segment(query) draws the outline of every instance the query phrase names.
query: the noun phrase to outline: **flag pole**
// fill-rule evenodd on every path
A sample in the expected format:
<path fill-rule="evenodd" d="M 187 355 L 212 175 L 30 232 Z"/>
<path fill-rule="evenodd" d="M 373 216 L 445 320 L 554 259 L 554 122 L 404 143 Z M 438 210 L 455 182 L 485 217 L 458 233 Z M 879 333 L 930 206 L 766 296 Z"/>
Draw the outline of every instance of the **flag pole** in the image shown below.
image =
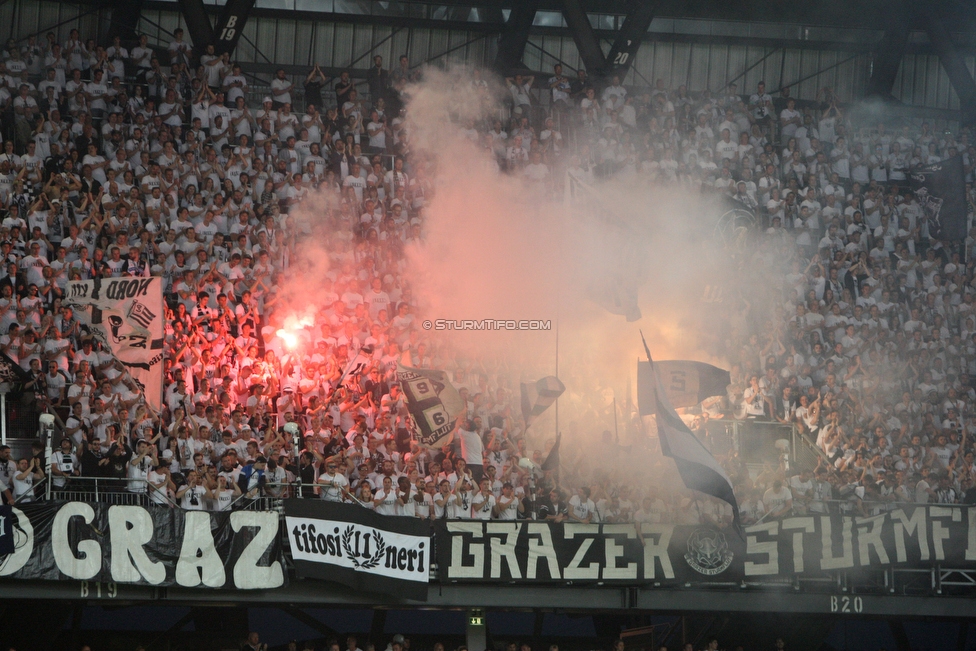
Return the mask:
<path fill-rule="evenodd" d="M 625 433 L 632 437 L 633 432 L 632 413 L 633 415 L 632 402 L 632 382 L 630 374 L 628 372 L 626 390 L 625 417 Z"/>
<path fill-rule="evenodd" d="M 555 377 L 559 378 L 559 306 L 558 295 L 557 297 L 557 308 L 556 327 L 555 350 Z M 555 432 L 558 437 L 559 434 L 559 398 L 557 397 L 555 401 Z"/>
<path fill-rule="evenodd" d="M 617 407 L 616 398 L 614 394 L 613 400 L 614 420 L 614 424 L 615 442 L 619 444 L 619 437 L 618 422 Z"/>

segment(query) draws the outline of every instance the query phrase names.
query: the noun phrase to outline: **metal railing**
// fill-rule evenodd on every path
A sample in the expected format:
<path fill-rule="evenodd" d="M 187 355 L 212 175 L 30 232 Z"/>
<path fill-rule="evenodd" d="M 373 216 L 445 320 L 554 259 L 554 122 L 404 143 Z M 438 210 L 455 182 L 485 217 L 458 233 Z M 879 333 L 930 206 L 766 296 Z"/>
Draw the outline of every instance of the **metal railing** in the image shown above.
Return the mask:
<path fill-rule="evenodd" d="M 148 483 L 145 479 L 126 479 L 95 477 L 71 477 L 64 487 L 53 486 L 53 478 L 46 478 L 34 488 L 35 500 L 39 487 L 43 487 L 46 500 L 96 502 L 125 505 L 145 505 L 151 502 L 148 491 L 132 490 L 133 485 Z M 798 515 L 819 515 L 870 516 L 907 507 L 911 508 L 937 505 L 941 507 L 960 509 L 973 508 L 970 504 L 904 501 L 893 498 L 885 500 L 868 500 L 852 497 L 849 498 L 811 499 L 794 498 L 792 511 L 779 517 Z M 232 500 L 228 510 L 272 511 L 283 513 L 283 499 L 304 495 L 305 499 L 321 499 L 314 491 L 320 484 L 306 484 L 295 482 L 264 482 L 259 486 L 260 494 L 249 496 L 243 493 Z M 164 500 L 167 505 L 177 508 L 182 508 L 178 502 L 167 495 Z M 661 524 L 675 524 L 669 512 L 664 512 Z M 353 495 L 344 501 L 369 508 Z M 768 511 L 757 521 L 762 522 L 769 520 L 772 512 Z"/>
<path fill-rule="evenodd" d="M 22 494 L 14 498 L 14 505 L 43 500 L 42 495 L 49 496 L 50 494 L 48 485 L 51 477 L 46 474 L 40 482 L 34 484 L 31 490 Z"/>
<path fill-rule="evenodd" d="M 73 476 L 65 478 L 63 487 L 54 484 L 60 478 L 54 477 L 46 478 L 45 494 L 47 499 L 62 501 L 100 502 L 116 505 L 134 505 L 143 506 L 151 502 L 161 505 L 178 506 L 176 502 L 167 494 L 156 491 L 149 486 L 148 480 L 140 478 L 117 478 Z M 151 490 L 164 502 L 155 502 L 150 495 Z"/>

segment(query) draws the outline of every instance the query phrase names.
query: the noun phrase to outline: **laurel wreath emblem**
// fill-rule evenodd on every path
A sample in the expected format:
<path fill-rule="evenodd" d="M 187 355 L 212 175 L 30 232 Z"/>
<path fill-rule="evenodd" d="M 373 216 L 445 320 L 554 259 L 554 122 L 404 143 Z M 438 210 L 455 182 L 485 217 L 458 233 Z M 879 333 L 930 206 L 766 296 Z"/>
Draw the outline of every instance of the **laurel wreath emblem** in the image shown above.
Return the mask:
<path fill-rule="evenodd" d="M 373 529 L 372 533 L 376 547 L 376 551 L 369 560 L 361 561 L 355 556 L 351 543 L 354 532 L 354 527 L 350 524 L 343 534 L 341 540 L 344 552 L 354 565 L 356 569 L 361 569 L 368 570 L 377 567 L 381 561 L 385 552 L 386 545 L 384 540 L 377 530 Z"/>

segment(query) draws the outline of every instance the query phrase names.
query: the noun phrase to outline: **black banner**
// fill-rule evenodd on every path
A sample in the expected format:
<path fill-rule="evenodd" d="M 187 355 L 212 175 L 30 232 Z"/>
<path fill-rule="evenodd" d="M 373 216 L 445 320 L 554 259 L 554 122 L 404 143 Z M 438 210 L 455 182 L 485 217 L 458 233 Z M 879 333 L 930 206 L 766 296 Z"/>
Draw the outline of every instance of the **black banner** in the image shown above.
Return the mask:
<path fill-rule="evenodd" d="M 958 569 L 976 569 L 976 508 L 930 507 L 908 507 L 867 518 L 818 515 L 795 516 L 747 527 L 744 540 L 732 528 L 721 531 L 712 527 L 653 524 L 559 524 L 531 521 L 436 521 L 435 531 L 440 579 L 446 582 L 524 581 L 597 582 L 625 584 L 707 582 L 737 582 L 751 578 L 800 575 L 815 576 L 841 570 L 850 572 L 894 565 L 923 568 L 942 567 Z"/>
<path fill-rule="evenodd" d="M 289 499 L 284 502 L 286 527 L 297 576 L 335 581 L 362 591 L 383 593 L 426 601 L 431 557 L 430 527 L 426 521 L 410 517 L 383 516 L 357 505 L 315 500 Z"/>
<path fill-rule="evenodd" d="M 0 577 L 36 580 L 89 580 L 127 584 L 238 589 L 269 589 L 284 586 L 285 580 L 278 513 L 256 511 L 206 512 L 152 506 L 144 507 L 75 502 L 37 502 L 11 508 L 10 530 L 15 551 L 0 557 Z"/>
<path fill-rule="evenodd" d="M 910 173 L 911 187 L 921 208 L 923 217 L 928 219 L 929 234 L 932 238 L 945 241 L 961 241 L 967 236 L 967 217 L 968 213 L 965 189 L 965 178 L 962 154 L 943 161 L 913 169 Z"/>
<path fill-rule="evenodd" d="M 0 557 L 11 554 L 15 551 L 15 547 L 12 524 L 13 518 L 12 507 L 9 505 L 0 505 Z"/>

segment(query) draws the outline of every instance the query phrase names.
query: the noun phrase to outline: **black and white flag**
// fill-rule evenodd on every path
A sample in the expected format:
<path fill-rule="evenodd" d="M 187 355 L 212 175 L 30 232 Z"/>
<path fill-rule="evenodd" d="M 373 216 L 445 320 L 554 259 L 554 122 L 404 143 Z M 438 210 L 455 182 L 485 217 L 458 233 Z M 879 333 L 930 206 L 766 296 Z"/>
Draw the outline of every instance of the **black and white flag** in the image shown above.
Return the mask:
<path fill-rule="evenodd" d="M 730 504 L 733 510 L 734 521 L 739 528 L 739 512 L 731 481 L 725 471 L 701 442 L 684 423 L 676 413 L 670 402 L 650 354 L 649 348 L 641 335 L 648 360 L 656 380 L 652 394 L 654 408 L 652 412 L 656 419 L 659 440 L 663 454 L 674 459 L 679 473 L 686 487 L 713 496 Z"/>
<path fill-rule="evenodd" d="M 6 383 L 11 385 L 13 391 L 20 391 L 23 385 L 31 380 L 31 375 L 4 353 L 0 352 L 0 383 Z"/>
<path fill-rule="evenodd" d="M 162 294 L 162 279 L 158 277 L 144 278 L 119 278 L 72 281 L 67 284 L 63 306 L 73 308 L 84 332 L 98 340 L 126 369 L 143 390 L 146 402 L 152 409 L 159 411 L 162 405 L 163 371 L 163 328 L 164 310 Z"/>
<path fill-rule="evenodd" d="M 360 591 L 384 593 L 426 602 L 432 549 L 429 524 L 417 518 L 380 515 L 361 506 L 318 500 L 288 499 L 284 504 L 286 528 L 297 575 L 301 578 L 308 577 L 338 582 Z"/>
<path fill-rule="evenodd" d="M 527 426 L 533 420 L 540 415 L 560 397 L 565 390 L 563 383 L 556 376 L 547 376 L 535 382 L 521 382 L 521 409 Z"/>
<path fill-rule="evenodd" d="M 465 410 L 464 402 L 444 371 L 409 367 L 402 358 L 397 367 L 397 379 L 403 391 L 408 409 L 419 430 L 418 441 L 421 445 L 430 448 L 441 448 L 454 428 L 456 419 Z"/>
<path fill-rule="evenodd" d="M 653 366 L 648 362 L 638 362 L 638 401 L 640 416 L 653 415 L 656 405 L 653 392 L 657 382 L 655 372 L 662 382 L 666 394 L 672 406 L 678 408 L 695 406 L 711 396 L 725 395 L 730 381 L 730 372 L 702 362 L 686 360 L 668 360 L 655 362 Z"/>
<path fill-rule="evenodd" d="M 911 186 L 922 212 L 922 216 L 928 220 L 928 229 L 930 237 L 944 241 L 960 241 L 965 239 L 967 234 L 967 206 L 965 186 L 965 175 L 962 155 L 957 155 L 944 161 L 912 169 L 910 173 Z"/>
<path fill-rule="evenodd" d="M 343 385 L 347 379 L 352 378 L 363 373 L 369 368 L 372 363 L 372 358 L 373 350 L 372 346 L 367 345 L 362 347 L 352 359 L 347 364 L 337 384 L 337 387 Z"/>

